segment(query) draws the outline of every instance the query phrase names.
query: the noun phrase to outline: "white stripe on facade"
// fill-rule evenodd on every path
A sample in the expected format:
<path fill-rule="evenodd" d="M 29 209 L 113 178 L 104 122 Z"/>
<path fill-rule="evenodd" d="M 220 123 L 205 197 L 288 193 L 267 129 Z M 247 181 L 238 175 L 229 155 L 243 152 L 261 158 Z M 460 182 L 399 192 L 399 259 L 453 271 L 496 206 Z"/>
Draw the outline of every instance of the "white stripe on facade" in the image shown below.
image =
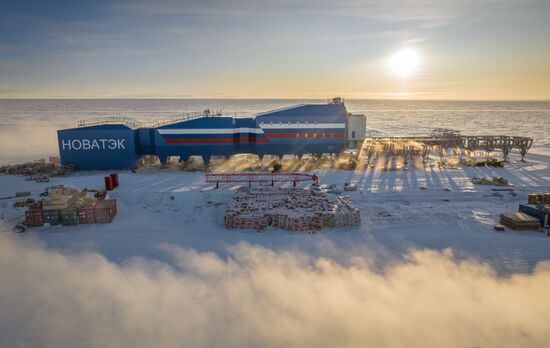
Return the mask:
<path fill-rule="evenodd" d="M 278 129 L 282 130 L 287 129 L 345 129 L 345 123 L 264 123 L 260 124 L 261 128 L 204 128 L 166 129 L 158 129 L 159 134 L 224 134 L 247 133 L 263 134 L 263 129 Z"/>
<path fill-rule="evenodd" d="M 188 128 L 184 129 L 158 129 L 159 134 L 227 134 L 244 133 L 248 133 L 263 134 L 262 130 L 258 128 L 212 128 L 208 129 L 200 128 Z"/>
<path fill-rule="evenodd" d="M 345 129 L 345 123 L 283 123 L 285 122 L 279 123 L 276 122 L 270 123 L 265 122 L 265 123 L 259 125 L 264 129 L 321 129 L 340 128 Z"/>

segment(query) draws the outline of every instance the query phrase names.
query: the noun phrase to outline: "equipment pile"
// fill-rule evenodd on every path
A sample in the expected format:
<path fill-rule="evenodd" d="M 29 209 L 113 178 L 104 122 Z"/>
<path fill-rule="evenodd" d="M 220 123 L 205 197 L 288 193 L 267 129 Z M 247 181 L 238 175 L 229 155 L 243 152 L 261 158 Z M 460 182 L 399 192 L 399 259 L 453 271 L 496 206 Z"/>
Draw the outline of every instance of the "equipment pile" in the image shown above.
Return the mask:
<path fill-rule="evenodd" d="M 478 177 L 474 177 L 470 180 L 473 184 L 486 185 L 505 186 L 509 186 L 509 181 L 502 177 L 498 177 L 496 176 L 491 179 L 492 178 Z"/>
<path fill-rule="evenodd" d="M 528 204 L 519 204 L 519 213 L 503 214 L 500 215 L 500 223 L 509 227 L 515 230 L 537 230 L 540 228 L 550 228 L 550 192 L 544 193 L 530 193 L 528 196 Z"/>
<path fill-rule="evenodd" d="M 37 202 L 29 198 L 22 206 L 27 206 L 28 210 L 25 213 L 25 225 L 29 227 L 42 226 L 45 224 L 54 225 L 72 225 L 96 223 L 110 223 L 116 214 L 116 199 L 106 199 L 106 191 L 100 190 L 83 189 L 82 191 L 61 185 L 49 186 L 41 195 L 49 197 Z"/>
<path fill-rule="evenodd" d="M 330 227 L 357 226 L 361 224 L 359 210 L 353 204 L 350 198 L 346 196 L 341 196 L 333 198 L 322 192 L 297 188 L 282 188 L 270 187 L 268 188 L 242 188 L 237 191 L 229 205 L 224 220 L 225 227 L 231 229 L 254 229 L 261 230 L 269 226 L 294 231 L 318 231 L 323 228 Z"/>
<path fill-rule="evenodd" d="M 488 157 L 482 158 L 484 157 L 464 157 L 460 159 L 460 163 L 471 167 L 498 167 L 503 168 L 504 166 L 505 160 L 500 158 Z"/>
<path fill-rule="evenodd" d="M 45 159 L 42 159 L 21 164 L 7 165 L 0 166 L 0 173 L 12 175 L 23 175 L 28 176 L 27 181 L 48 182 L 50 177 L 58 176 L 58 177 L 70 175 L 74 169 L 71 165 L 60 165 L 58 157 L 52 156 L 47 163 Z"/>

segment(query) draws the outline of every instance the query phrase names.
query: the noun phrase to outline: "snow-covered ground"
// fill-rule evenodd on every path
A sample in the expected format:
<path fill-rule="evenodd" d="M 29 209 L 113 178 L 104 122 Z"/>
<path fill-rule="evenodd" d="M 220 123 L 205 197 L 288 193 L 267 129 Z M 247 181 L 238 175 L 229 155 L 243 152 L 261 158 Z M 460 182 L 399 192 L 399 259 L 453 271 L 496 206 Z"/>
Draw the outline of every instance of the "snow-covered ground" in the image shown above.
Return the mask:
<path fill-rule="evenodd" d="M 237 186 L 224 186 L 218 190 L 204 183 L 204 174 L 166 170 L 151 170 L 120 173 L 121 186 L 109 194 L 118 200 L 118 214 L 112 224 L 30 228 L 21 235 L 10 231 L 23 217 L 23 209 L 12 209 L 13 199 L 0 201 L 0 346 L 13 347 L 154 347 L 317 347 L 321 346 L 348 347 L 548 347 L 550 314 L 550 238 L 539 232 L 494 231 L 492 227 L 500 213 L 515 211 L 531 191 L 550 191 L 550 102 L 464 102 L 346 101 L 350 111 L 367 113 L 369 127 L 383 135 L 425 134 L 435 127 L 459 128 L 465 134 L 505 134 L 535 137 L 535 143 L 523 163 L 515 153 L 506 168 L 473 168 L 443 169 L 428 166 L 396 172 L 327 170 L 317 171 L 322 183 L 339 185 L 352 180 L 364 190 L 349 193 L 361 212 L 362 226 L 324 230 L 314 235 L 270 229 L 263 232 L 224 230 L 223 213 Z M 207 108 L 247 114 L 295 104 L 301 101 L 132 100 L 32 101 L 0 101 L 0 164 L 40 158 L 56 152 L 55 129 L 74 126 L 76 119 L 118 115 L 146 120 Z M 0 197 L 30 190 L 36 198 L 46 185 L 60 184 L 77 187 L 101 188 L 105 172 L 80 172 L 66 178 L 54 178 L 47 184 L 28 182 L 17 176 L 0 176 Z M 505 176 L 514 186 L 514 193 L 492 191 L 490 186 L 474 186 L 469 179 L 482 176 Z"/>
<path fill-rule="evenodd" d="M 430 166 L 404 171 L 354 171 L 334 170 L 316 171 L 321 183 L 342 185 L 348 181 L 356 182 L 363 190 L 348 193 L 361 211 L 362 226 L 358 227 L 327 229 L 315 235 L 288 232 L 269 228 L 265 232 L 225 230 L 223 226 L 224 209 L 237 186 L 226 185 L 217 190 L 205 183 L 203 173 L 162 170 L 149 170 L 120 173 L 121 186 L 109 194 L 118 201 L 118 214 L 112 224 L 99 225 L 61 226 L 31 228 L 17 238 L 42 240 L 49 248 L 70 253 L 85 250 L 96 251 L 119 263 L 137 255 L 170 262 L 159 245 L 168 243 L 200 251 L 212 251 L 223 257 L 227 256 L 228 248 L 243 241 L 281 251 L 288 250 L 303 251 L 310 255 L 327 257 L 344 262 L 342 255 L 367 247 L 376 263 L 381 268 L 415 249 L 452 249 L 459 258 L 471 258 L 489 263 L 501 274 L 531 271 L 537 262 L 550 258 L 550 238 L 539 232 L 496 232 L 493 227 L 501 213 L 517 211 L 518 204 L 526 202 L 528 192 L 550 191 L 550 155 L 542 153 L 529 153 L 526 162 L 519 162 L 517 154 L 512 156 L 511 163 L 502 168 L 485 168 L 461 166 L 457 169 L 446 169 Z M 48 185 L 59 184 L 81 188 L 100 188 L 106 172 L 81 172 L 66 178 L 55 178 L 48 184 L 29 182 L 18 176 L 0 176 L 0 197 L 11 195 L 16 191 L 31 191 L 35 197 Z M 492 186 L 474 185 L 469 180 L 474 176 L 504 176 L 514 185 L 514 192 L 492 192 Z M 14 200 L 1 200 L 0 205 L 1 227 L 8 232 L 23 215 L 23 209 L 10 208 Z"/>

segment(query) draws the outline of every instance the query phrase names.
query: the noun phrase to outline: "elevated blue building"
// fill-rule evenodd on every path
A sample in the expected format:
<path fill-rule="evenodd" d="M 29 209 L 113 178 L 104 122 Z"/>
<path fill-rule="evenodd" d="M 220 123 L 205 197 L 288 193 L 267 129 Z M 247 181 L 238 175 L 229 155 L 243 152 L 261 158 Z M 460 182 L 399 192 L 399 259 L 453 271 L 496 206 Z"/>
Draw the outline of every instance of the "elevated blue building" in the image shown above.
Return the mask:
<path fill-rule="evenodd" d="M 350 115 L 341 98 L 334 98 L 330 103 L 301 105 L 261 113 L 251 117 L 238 118 L 211 114 L 207 112 L 175 117 L 150 124 L 146 124 L 127 118 L 110 118 L 78 123 L 79 127 L 57 131 L 61 164 L 72 165 L 78 170 L 103 169 L 127 169 L 136 168 L 140 157 L 146 155 L 156 155 L 163 164 L 171 156 L 178 156 L 185 161 L 191 156 L 201 156 L 206 164 L 213 155 L 228 156 L 241 153 L 256 154 L 260 156 L 267 155 L 339 153 L 349 146 L 365 138 L 366 120 L 363 115 Z"/>

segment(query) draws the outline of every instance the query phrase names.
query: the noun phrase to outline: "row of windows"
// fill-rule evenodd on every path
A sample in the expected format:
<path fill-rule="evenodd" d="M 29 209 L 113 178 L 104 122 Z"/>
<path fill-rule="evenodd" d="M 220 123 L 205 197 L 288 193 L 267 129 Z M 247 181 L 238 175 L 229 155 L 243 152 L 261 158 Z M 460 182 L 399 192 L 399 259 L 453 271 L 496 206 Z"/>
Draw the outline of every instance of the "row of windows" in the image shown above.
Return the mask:
<path fill-rule="evenodd" d="M 296 138 L 301 138 L 301 137 L 305 138 L 312 137 L 323 137 L 321 138 L 329 137 L 333 138 L 334 137 L 334 133 L 296 133 Z"/>

